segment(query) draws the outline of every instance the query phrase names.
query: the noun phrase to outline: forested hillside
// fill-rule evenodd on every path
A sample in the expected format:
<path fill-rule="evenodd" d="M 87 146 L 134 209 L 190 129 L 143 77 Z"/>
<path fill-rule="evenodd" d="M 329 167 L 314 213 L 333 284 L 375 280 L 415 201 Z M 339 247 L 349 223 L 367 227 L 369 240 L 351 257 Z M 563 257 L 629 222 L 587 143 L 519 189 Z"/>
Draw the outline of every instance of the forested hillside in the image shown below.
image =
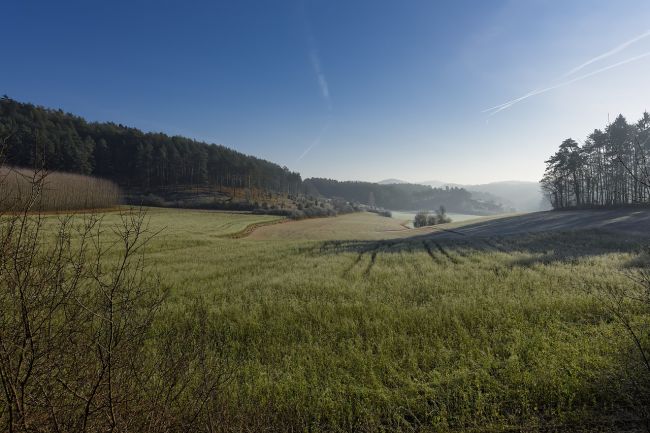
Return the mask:
<path fill-rule="evenodd" d="M 232 150 L 221 145 L 210 144 L 178 136 L 171 136 L 161 133 L 147 133 L 135 128 L 113 123 L 89 122 L 82 118 L 65 112 L 19 102 L 4 96 L 0 101 L 0 135 L 6 138 L 6 163 L 18 167 L 30 167 L 44 165 L 46 169 L 96 176 L 113 180 L 139 203 L 193 207 L 200 206 L 218 207 L 237 204 L 232 199 L 239 195 L 238 205 L 243 208 L 253 208 L 272 198 L 267 193 L 278 193 L 291 198 L 303 194 L 314 197 L 336 198 L 391 209 L 415 210 L 436 208 L 442 205 L 452 212 L 477 213 L 494 213 L 503 211 L 501 206 L 492 202 L 473 199 L 469 192 L 461 188 L 433 188 L 429 186 L 406 184 L 381 185 L 367 182 L 341 182 L 325 179 L 309 179 L 303 182 L 300 175 L 276 164 Z M 295 203 L 281 203 L 275 197 L 276 206 L 293 208 Z M 251 194 L 253 190 L 264 194 Z M 197 202 L 194 196 L 202 196 Z"/>
<path fill-rule="evenodd" d="M 638 122 L 630 125 L 621 114 L 603 130 L 597 129 L 590 134 L 582 145 L 570 138 L 563 141 L 558 150 L 546 163 L 547 167 L 542 182 L 542 186 L 554 208 L 609 206 L 644 203 L 650 202 L 650 114 L 646 112 Z"/>
<path fill-rule="evenodd" d="M 442 205 L 452 212 L 486 214 L 502 212 L 503 210 L 500 205 L 494 203 L 475 200 L 467 190 L 460 188 L 433 188 L 429 186 L 403 183 L 397 184 L 383 184 L 353 181 L 340 182 L 335 180 L 318 178 L 309 178 L 304 181 L 305 191 L 312 195 L 321 195 L 327 197 L 339 197 L 349 201 L 358 202 L 394 210 L 410 210 L 435 209 Z"/>
<path fill-rule="evenodd" d="M 0 134 L 8 136 L 6 154 L 8 164 L 23 167 L 30 167 L 44 163 L 47 169 L 93 175 L 114 180 L 127 190 L 158 190 L 180 186 L 209 186 L 257 189 L 290 194 L 299 192 L 301 185 L 300 175 L 276 164 L 251 156 L 246 155 L 220 145 L 210 144 L 178 136 L 171 136 L 161 133 L 150 133 L 118 124 L 89 122 L 80 117 L 67 113 L 13 100 L 5 96 L 0 101 Z"/>

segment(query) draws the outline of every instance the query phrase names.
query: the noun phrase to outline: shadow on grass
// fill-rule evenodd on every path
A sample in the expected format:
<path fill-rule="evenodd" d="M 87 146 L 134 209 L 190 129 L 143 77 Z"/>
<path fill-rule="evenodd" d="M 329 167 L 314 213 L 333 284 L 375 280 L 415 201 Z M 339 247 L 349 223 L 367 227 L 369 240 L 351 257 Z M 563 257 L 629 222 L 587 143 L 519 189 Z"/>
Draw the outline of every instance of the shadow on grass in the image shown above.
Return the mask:
<path fill-rule="evenodd" d="M 634 259 L 628 261 L 625 266 L 631 268 L 646 267 L 650 265 L 650 237 L 623 236 L 619 233 L 598 229 L 566 232 L 559 231 L 539 233 L 522 233 L 514 235 L 475 237 L 448 232 L 438 233 L 430 233 L 402 239 L 370 241 L 327 241 L 322 244 L 318 253 L 323 254 L 354 253 L 358 254 L 357 261 L 365 254 L 370 255 L 374 261 L 378 254 L 390 254 L 416 252 L 425 252 L 438 264 L 460 264 L 476 253 L 491 253 L 512 255 L 511 259 L 506 261 L 509 265 L 527 267 L 541 264 L 564 263 L 577 261 L 581 259 L 614 253 L 629 253 L 637 255 Z"/>

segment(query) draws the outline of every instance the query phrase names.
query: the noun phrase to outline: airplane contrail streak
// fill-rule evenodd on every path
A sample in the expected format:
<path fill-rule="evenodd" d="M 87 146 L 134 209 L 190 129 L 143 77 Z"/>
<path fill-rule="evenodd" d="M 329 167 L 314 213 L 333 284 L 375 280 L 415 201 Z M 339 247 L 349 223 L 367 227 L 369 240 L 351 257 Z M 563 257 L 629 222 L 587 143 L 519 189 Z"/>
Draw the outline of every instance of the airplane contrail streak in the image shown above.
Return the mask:
<path fill-rule="evenodd" d="M 323 128 L 319 134 L 309 147 L 305 149 L 305 151 L 297 158 L 297 162 L 303 159 L 313 148 L 319 145 L 322 137 L 329 127 L 329 121 L 328 121 Z"/>
<path fill-rule="evenodd" d="M 533 96 L 537 95 L 566 86 L 604 72 L 614 68 L 619 67 L 632 62 L 637 61 L 650 56 L 650 52 L 646 52 L 644 53 L 610 65 L 561 83 L 544 88 L 532 91 L 520 97 L 482 111 L 484 113 L 488 113 L 492 116 L 520 102 Z"/>
<path fill-rule="evenodd" d="M 576 67 L 564 74 L 562 78 L 566 78 L 574 74 L 588 66 L 594 63 L 604 59 L 618 53 L 626 48 L 631 45 L 641 40 L 650 36 L 650 30 L 647 31 L 633 38 L 602 54 L 591 59 Z"/>

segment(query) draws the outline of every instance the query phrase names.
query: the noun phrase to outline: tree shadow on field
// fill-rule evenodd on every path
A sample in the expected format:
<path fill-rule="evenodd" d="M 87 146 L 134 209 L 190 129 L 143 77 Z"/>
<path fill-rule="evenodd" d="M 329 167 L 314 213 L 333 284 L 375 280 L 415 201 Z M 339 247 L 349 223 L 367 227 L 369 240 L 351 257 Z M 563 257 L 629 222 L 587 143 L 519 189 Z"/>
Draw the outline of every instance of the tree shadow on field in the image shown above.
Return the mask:
<path fill-rule="evenodd" d="M 357 253 L 356 264 L 366 254 L 371 256 L 372 265 L 378 255 L 417 252 L 426 252 L 436 264 L 460 264 L 469 260 L 477 253 L 487 254 L 491 253 L 512 255 L 511 259 L 506 259 L 506 263 L 511 266 L 529 267 L 540 264 L 545 264 L 574 262 L 580 259 L 614 253 L 630 253 L 637 256 L 624 265 L 631 268 L 646 267 L 650 262 L 650 251 L 647 247 L 650 243 L 650 237 L 625 236 L 620 233 L 598 229 L 577 231 L 561 231 L 526 233 L 498 236 L 469 236 L 459 232 L 449 231 L 430 233 L 401 239 L 366 241 L 328 241 L 321 244 L 319 254 Z"/>
<path fill-rule="evenodd" d="M 531 233 L 569 232 L 589 230 L 615 231 L 628 236 L 635 236 L 650 237 L 650 209 L 644 208 L 616 208 L 618 209 L 573 210 L 547 211 L 482 220 L 459 227 L 454 230 L 442 230 L 438 237 L 454 238 L 453 234 L 473 237 L 482 237 L 520 235 Z"/>

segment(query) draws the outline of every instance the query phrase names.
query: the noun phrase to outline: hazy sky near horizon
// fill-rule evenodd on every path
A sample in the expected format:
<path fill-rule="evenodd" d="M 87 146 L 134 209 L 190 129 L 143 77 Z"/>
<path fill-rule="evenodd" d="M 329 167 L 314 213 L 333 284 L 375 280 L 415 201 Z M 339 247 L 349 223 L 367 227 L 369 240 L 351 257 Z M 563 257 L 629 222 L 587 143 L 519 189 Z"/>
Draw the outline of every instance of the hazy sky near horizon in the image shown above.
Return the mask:
<path fill-rule="evenodd" d="M 410 181 L 440 180 L 459 183 L 479 183 L 503 180 L 539 180 L 546 160 L 565 137 L 580 140 L 619 112 L 634 122 L 650 107 L 650 1 L 630 0 L 426 1 L 340 0 L 122 1 L 55 1 L 7 0 L 1 4 L 3 53 L 0 70 L 0 92 L 21 101 L 57 108 L 98 121 L 113 121 L 149 131 L 160 131 L 217 143 L 276 162 L 307 176 L 376 181 L 394 177 Z"/>

